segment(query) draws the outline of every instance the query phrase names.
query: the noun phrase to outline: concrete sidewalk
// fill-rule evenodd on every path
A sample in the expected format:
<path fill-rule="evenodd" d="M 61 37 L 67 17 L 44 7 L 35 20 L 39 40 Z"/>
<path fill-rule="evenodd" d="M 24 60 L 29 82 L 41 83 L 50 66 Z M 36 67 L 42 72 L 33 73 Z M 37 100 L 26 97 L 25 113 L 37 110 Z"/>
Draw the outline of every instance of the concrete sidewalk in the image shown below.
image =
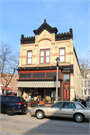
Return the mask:
<path fill-rule="evenodd" d="M 28 107 L 26 113 L 26 115 L 31 115 L 30 112 L 31 107 Z"/>

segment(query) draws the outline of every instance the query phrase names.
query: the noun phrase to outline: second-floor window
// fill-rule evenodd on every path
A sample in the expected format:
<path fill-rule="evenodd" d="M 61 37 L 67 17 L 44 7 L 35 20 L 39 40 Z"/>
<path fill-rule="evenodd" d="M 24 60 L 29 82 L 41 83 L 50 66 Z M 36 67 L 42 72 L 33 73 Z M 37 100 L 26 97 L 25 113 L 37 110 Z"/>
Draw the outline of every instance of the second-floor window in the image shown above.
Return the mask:
<path fill-rule="evenodd" d="M 65 48 L 60 48 L 59 52 L 60 58 L 60 62 L 65 62 Z"/>
<path fill-rule="evenodd" d="M 32 62 L 32 51 L 28 51 L 27 58 L 27 64 L 31 64 Z"/>
<path fill-rule="evenodd" d="M 43 49 L 45 50 L 40 50 L 40 63 L 49 63 L 50 61 L 50 50 L 48 49 Z"/>

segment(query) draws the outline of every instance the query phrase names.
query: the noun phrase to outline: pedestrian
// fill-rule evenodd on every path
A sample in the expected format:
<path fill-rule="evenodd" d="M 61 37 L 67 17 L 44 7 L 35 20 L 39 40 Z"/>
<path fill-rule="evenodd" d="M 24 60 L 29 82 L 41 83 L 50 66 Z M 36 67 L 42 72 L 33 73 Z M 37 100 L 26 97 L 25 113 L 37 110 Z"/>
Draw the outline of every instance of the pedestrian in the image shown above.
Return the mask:
<path fill-rule="evenodd" d="M 28 99 L 28 101 L 31 102 L 31 96 L 29 94 Z"/>

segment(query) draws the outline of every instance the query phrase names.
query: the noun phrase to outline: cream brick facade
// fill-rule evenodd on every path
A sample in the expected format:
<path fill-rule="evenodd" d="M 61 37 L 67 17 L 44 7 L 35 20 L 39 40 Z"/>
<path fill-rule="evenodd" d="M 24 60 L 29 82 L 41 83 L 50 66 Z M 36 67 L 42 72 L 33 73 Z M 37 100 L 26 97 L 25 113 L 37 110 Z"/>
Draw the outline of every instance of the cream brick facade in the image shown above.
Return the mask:
<path fill-rule="evenodd" d="M 32 66 L 36 67 L 39 66 L 43 66 L 43 64 L 40 64 L 40 50 L 43 49 L 48 49 L 49 47 L 50 51 L 50 64 L 44 64 L 44 66 L 50 66 L 53 65 L 51 64 L 56 65 L 56 60 L 55 60 L 58 55 L 59 58 L 59 48 L 65 48 L 65 63 L 60 63 L 60 65 L 69 65 L 74 63 L 73 59 L 74 61 L 73 54 L 74 54 L 73 47 L 73 43 L 72 39 L 64 41 L 55 41 L 55 34 L 51 34 L 47 31 L 45 30 L 35 39 L 39 39 L 40 40 L 36 40 L 35 43 L 31 44 L 21 44 L 20 54 L 19 67 L 25 67 Z M 28 65 L 27 62 L 27 51 L 28 51 L 30 50 L 34 51 L 32 53 L 32 65 Z M 44 36 L 45 34 L 45 38 Z M 51 38 L 48 38 L 49 37 Z"/>
<path fill-rule="evenodd" d="M 39 35 L 35 35 L 35 43 L 21 43 L 20 53 L 19 66 L 20 67 L 24 68 L 31 67 L 41 67 L 56 66 L 56 60 L 55 60 L 58 56 L 59 58 L 59 48 L 65 48 L 65 62 L 61 63 L 62 62 L 59 62 L 59 66 L 66 66 L 73 65 L 73 73 L 70 74 L 70 101 L 75 100 L 75 96 L 79 98 L 81 98 L 82 94 L 81 87 L 81 76 L 78 60 L 73 44 L 73 38 L 68 39 L 64 40 L 63 39 L 59 41 L 55 40 L 55 32 L 51 33 L 47 31 L 49 30 L 46 30 L 46 29 L 42 31 Z M 50 49 L 50 62 L 48 63 L 41 64 L 40 61 L 40 50 L 43 49 Z M 32 52 L 32 64 L 27 64 L 27 52 L 31 50 Z"/>

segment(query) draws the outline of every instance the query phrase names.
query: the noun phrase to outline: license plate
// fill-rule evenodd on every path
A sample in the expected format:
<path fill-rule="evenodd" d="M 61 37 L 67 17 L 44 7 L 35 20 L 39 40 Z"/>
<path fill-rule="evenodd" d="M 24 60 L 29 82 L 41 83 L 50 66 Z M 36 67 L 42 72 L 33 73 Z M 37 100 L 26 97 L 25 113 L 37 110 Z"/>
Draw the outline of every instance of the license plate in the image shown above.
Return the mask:
<path fill-rule="evenodd" d="M 25 103 L 24 106 L 26 106 Z"/>

